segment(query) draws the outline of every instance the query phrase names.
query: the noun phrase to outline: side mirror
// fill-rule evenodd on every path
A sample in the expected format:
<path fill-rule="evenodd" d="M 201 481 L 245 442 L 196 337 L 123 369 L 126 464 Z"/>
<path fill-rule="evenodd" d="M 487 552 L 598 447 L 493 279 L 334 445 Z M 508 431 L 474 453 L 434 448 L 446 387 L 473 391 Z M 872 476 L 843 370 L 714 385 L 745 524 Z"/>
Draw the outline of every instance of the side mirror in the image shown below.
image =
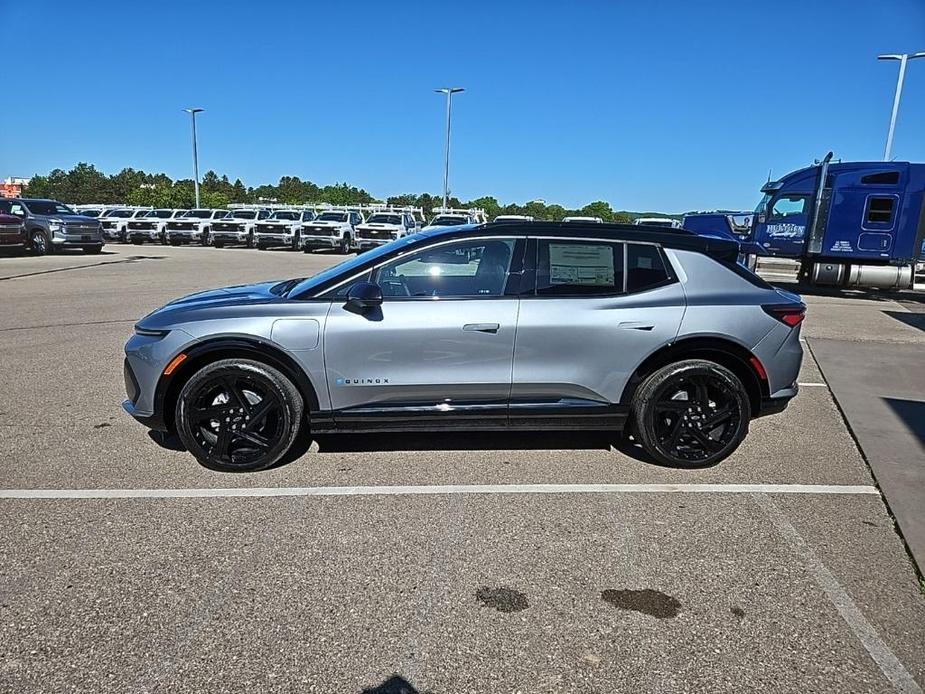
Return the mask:
<path fill-rule="evenodd" d="M 346 307 L 361 311 L 380 306 L 383 302 L 383 298 L 382 291 L 379 285 L 368 282 L 358 282 L 349 288 L 347 295 Z"/>
<path fill-rule="evenodd" d="M 762 224 L 766 222 L 766 215 L 763 213 L 757 215 L 756 220 L 758 224 Z"/>

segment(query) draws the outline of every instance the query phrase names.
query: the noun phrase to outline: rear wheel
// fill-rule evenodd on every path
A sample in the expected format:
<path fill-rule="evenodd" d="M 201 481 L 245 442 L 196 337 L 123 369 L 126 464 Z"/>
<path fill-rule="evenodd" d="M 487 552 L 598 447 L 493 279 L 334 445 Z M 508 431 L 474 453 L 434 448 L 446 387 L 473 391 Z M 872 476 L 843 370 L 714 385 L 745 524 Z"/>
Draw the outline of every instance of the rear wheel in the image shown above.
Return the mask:
<path fill-rule="evenodd" d="M 268 468 L 280 461 L 290 452 L 303 427 L 303 401 L 297 389 L 287 377 L 277 370 L 260 362 L 242 359 L 226 359 L 209 364 L 196 372 L 182 388 L 176 405 L 175 418 L 177 433 L 183 443 L 202 465 L 220 471 L 254 471 Z"/>
<path fill-rule="evenodd" d="M 632 405 L 633 433 L 647 453 L 662 464 L 679 467 L 700 467 L 718 463 L 735 451 L 747 433 L 751 410 L 748 394 L 736 375 L 719 364 L 704 360 L 687 360 L 666 366 L 648 376 L 636 392 Z"/>

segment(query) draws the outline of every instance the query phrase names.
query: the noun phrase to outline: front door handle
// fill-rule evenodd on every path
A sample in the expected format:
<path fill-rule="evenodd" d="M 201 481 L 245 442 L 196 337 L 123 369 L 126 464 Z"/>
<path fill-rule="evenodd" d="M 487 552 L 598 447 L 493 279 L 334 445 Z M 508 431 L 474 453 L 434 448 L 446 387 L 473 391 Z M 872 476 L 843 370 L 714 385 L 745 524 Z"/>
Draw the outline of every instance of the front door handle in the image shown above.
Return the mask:
<path fill-rule="evenodd" d="M 463 331 L 491 333 L 497 333 L 501 326 L 497 323 L 470 323 L 463 326 Z"/>
<path fill-rule="evenodd" d="M 618 324 L 617 328 L 624 329 L 628 329 L 644 331 L 650 331 L 654 329 L 654 324 L 647 323 L 636 321 L 626 321 Z"/>

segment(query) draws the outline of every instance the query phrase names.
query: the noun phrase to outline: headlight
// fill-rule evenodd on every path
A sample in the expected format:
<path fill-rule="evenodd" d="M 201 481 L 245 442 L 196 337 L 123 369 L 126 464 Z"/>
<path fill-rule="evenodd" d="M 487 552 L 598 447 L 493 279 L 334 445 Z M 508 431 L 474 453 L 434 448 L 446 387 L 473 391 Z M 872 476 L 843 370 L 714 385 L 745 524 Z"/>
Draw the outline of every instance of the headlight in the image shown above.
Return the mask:
<path fill-rule="evenodd" d="M 171 331 L 167 330 L 155 330 L 142 328 L 137 325 L 134 326 L 134 331 L 136 335 L 147 337 L 154 337 L 163 338 Z"/>
<path fill-rule="evenodd" d="M 51 222 L 49 225 L 49 229 L 53 232 L 62 231 L 63 229 L 63 224 L 59 222 Z"/>

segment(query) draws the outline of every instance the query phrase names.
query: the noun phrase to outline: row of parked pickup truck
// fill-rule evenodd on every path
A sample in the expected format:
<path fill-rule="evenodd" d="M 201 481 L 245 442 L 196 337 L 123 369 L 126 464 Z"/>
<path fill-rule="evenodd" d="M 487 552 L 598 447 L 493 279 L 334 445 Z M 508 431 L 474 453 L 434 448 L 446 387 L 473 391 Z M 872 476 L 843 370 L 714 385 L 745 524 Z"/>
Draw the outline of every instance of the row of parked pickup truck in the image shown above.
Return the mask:
<path fill-rule="evenodd" d="M 228 209 L 182 209 L 116 208 L 77 206 L 81 214 L 96 218 L 106 239 L 136 244 L 157 243 L 173 245 L 192 244 L 210 245 L 219 248 L 232 245 L 263 249 L 281 247 L 308 252 L 325 249 L 348 253 L 371 248 L 431 226 L 443 226 L 484 222 L 484 214 L 479 210 L 440 210 L 427 225 L 419 208 L 397 208 L 377 206 L 333 207 L 268 207 L 247 205 Z"/>

